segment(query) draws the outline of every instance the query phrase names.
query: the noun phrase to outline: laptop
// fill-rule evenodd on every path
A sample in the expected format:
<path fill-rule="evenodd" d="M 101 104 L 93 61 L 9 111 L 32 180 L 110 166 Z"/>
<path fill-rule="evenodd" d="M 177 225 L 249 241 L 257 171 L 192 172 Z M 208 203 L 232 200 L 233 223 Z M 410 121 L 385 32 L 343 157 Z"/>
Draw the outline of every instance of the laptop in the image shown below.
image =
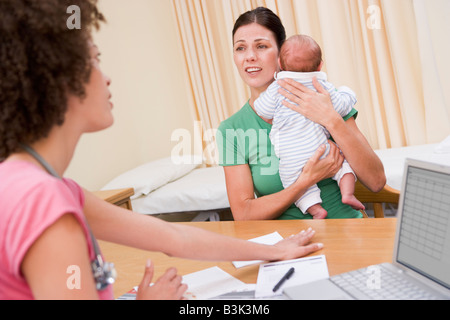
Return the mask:
<path fill-rule="evenodd" d="M 355 299 L 361 300 L 386 299 L 390 300 L 399 299 L 406 300 L 411 299 L 450 299 L 450 167 L 416 160 L 406 159 L 397 217 L 398 218 L 393 258 L 392 263 L 385 263 L 333 276 L 327 279 L 285 289 L 284 293 L 289 299 L 304 300 L 322 300 Z"/>

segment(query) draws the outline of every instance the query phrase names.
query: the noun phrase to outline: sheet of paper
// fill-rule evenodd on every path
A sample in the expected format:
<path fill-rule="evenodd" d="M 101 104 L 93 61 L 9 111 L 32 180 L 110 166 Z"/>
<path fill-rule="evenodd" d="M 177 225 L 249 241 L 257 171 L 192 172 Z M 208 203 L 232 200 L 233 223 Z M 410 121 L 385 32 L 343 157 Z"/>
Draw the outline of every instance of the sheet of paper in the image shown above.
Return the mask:
<path fill-rule="evenodd" d="M 248 240 L 249 241 L 255 242 L 257 243 L 269 245 L 273 245 L 282 240 L 283 240 L 283 238 L 278 232 L 274 232 L 270 234 L 268 234 L 263 236 Z M 233 264 L 236 268 L 240 268 L 251 265 L 258 264 L 263 262 L 265 261 L 256 260 L 252 260 L 254 261 L 236 261 L 232 262 Z"/>
<path fill-rule="evenodd" d="M 203 300 L 218 296 L 226 293 L 239 290 L 245 288 L 246 284 L 232 276 L 216 266 L 208 269 L 203 270 L 183 276 L 182 282 L 188 285 L 188 289 L 184 296 L 190 300 Z"/>
<path fill-rule="evenodd" d="M 320 254 L 319 256 L 315 256 L 297 259 L 293 260 L 289 260 L 271 263 L 261 264 L 259 270 L 255 292 L 255 298 L 274 297 L 272 296 L 282 295 L 283 289 L 289 287 L 299 285 L 318 280 L 328 278 L 329 274 L 325 256 Z M 274 293 L 273 289 L 280 280 L 292 266 L 295 270 L 291 278 L 284 282 L 284 284 Z"/>

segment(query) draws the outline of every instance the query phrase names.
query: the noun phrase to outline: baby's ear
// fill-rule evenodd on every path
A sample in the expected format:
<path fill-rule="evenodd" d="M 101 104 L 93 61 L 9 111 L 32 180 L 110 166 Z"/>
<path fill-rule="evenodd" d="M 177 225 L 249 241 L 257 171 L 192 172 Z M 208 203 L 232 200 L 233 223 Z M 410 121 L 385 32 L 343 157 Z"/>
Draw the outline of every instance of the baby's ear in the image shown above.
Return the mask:
<path fill-rule="evenodd" d="M 318 70 L 316 71 L 321 71 L 321 70 L 323 66 L 323 62 L 324 64 L 323 60 L 322 60 L 318 67 Z"/>
<path fill-rule="evenodd" d="M 280 71 L 283 71 L 281 65 L 281 59 L 282 58 L 278 57 L 278 63 Z"/>

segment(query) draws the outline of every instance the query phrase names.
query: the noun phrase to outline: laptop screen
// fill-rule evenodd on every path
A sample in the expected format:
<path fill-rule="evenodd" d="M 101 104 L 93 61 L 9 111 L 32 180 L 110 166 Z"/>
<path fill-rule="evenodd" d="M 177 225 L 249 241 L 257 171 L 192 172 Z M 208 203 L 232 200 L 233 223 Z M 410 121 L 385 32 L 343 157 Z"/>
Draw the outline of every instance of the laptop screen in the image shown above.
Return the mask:
<path fill-rule="evenodd" d="M 403 211 L 401 217 L 401 222 L 397 255 L 397 262 L 402 264 L 450 289 L 450 173 L 433 171 L 408 165 L 406 180 L 404 187 Z"/>

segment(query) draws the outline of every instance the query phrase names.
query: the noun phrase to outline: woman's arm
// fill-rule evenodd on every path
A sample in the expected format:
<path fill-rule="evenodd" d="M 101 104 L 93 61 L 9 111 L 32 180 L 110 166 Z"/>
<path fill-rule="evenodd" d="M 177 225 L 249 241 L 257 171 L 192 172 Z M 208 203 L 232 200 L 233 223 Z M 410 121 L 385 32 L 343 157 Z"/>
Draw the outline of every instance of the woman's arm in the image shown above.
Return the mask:
<path fill-rule="evenodd" d="M 77 220 L 70 214 L 66 214 L 45 230 L 39 238 L 34 243 L 27 252 L 21 264 L 21 269 L 33 293 L 34 298 L 38 300 L 50 300 L 55 299 L 60 300 L 67 299 L 71 300 L 80 299 L 84 300 L 91 299 L 99 299 L 95 286 L 90 265 L 87 242 L 81 226 Z"/>
<path fill-rule="evenodd" d="M 284 212 L 299 198 L 304 194 L 309 187 L 326 178 L 332 177 L 339 169 L 342 164 L 343 158 L 340 154 L 338 149 L 333 143 L 329 143 L 331 147 L 329 155 L 325 159 L 319 160 L 326 148 L 321 147 L 308 162 L 303 169 L 302 173 L 295 183 L 279 192 L 258 198 L 255 198 L 254 194 L 253 179 L 248 165 L 243 165 L 224 167 L 227 188 L 227 192 L 233 216 L 235 220 L 269 220 L 277 218 Z"/>
<path fill-rule="evenodd" d="M 29 249 L 23 260 L 21 269 L 33 293 L 34 298 L 38 300 L 56 299 L 61 300 L 72 300 L 79 299 L 83 300 L 98 299 L 98 294 L 93 279 L 85 235 L 79 222 L 71 215 L 67 214 L 58 220 L 43 233 Z M 165 299 L 180 299 L 186 290 L 186 286 L 181 283 L 181 277 L 177 275 L 176 269 L 171 268 L 150 287 L 153 276 L 153 265 L 147 263 L 137 299 Z"/>
<path fill-rule="evenodd" d="M 362 183 L 372 191 L 377 192 L 381 190 L 386 184 L 386 179 L 383 165 L 381 161 L 370 146 L 368 142 L 357 126 L 354 118 L 344 121 L 340 115 L 334 109 L 329 94 L 320 84 L 316 79 L 312 80 L 317 91 L 312 90 L 295 81 L 289 79 L 279 80 L 279 84 L 286 90 L 280 89 L 280 93 L 297 105 L 284 101 L 284 105 L 301 114 L 311 120 L 320 124 L 326 128 L 336 142 L 349 163 Z"/>
<path fill-rule="evenodd" d="M 351 118 L 345 122 L 339 120 L 332 127 L 330 132 L 352 168 L 361 182 L 369 189 L 374 192 L 380 192 L 386 184 L 386 178 L 383 165 L 381 161 L 370 146 L 366 139 L 359 129 L 354 118 Z"/>
<path fill-rule="evenodd" d="M 273 246 L 263 245 L 222 235 L 186 225 L 170 223 L 154 217 L 134 213 L 108 203 L 85 191 L 85 213 L 96 236 L 100 239 L 145 250 L 161 252 L 171 256 L 191 259 L 215 261 L 262 260 L 279 260 L 292 259 L 304 256 L 321 248 L 320 244 L 308 244 L 314 234 L 312 230 L 303 232 L 284 240 Z"/>

